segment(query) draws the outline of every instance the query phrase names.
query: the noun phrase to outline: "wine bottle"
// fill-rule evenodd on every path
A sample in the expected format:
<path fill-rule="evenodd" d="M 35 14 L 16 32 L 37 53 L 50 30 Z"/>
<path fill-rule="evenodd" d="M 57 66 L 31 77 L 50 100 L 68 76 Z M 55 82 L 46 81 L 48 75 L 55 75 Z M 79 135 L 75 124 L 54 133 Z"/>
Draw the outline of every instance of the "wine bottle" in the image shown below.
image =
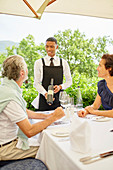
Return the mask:
<path fill-rule="evenodd" d="M 49 87 L 48 85 L 48 89 L 47 102 L 49 104 L 53 104 L 53 100 L 54 92 L 53 82 L 53 78 L 51 78 L 51 81 Z"/>

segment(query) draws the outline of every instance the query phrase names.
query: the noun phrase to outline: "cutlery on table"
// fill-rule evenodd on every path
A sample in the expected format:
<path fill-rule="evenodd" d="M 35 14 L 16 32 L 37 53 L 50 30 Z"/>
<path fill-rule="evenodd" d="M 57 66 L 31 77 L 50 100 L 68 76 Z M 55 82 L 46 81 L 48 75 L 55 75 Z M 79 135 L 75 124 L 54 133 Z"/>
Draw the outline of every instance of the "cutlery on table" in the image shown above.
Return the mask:
<path fill-rule="evenodd" d="M 82 164 L 87 164 L 92 163 L 103 158 L 113 155 L 113 151 L 108 151 L 110 152 L 107 152 L 93 156 L 88 156 L 80 159 L 80 162 L 84 163 Z"/>

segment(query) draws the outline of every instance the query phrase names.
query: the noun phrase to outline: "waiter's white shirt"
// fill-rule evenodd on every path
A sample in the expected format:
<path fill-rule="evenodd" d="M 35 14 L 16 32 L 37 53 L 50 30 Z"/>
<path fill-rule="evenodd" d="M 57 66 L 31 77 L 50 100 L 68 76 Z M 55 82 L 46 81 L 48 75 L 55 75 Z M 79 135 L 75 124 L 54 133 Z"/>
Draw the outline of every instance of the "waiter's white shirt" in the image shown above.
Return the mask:
<path fill-rule="evenodd" d="M 42 94 L 43 95 L 45 95 L 46 92 L 47 94 L 47 92 L 42 85 L 43 75 L 43 66 L 42 59 L 38 59 L 40 60 L 36 60 L 34 66 L 34 86 L 38 92 Z M 65 83 L 61 84 L 63 90 L 64 89 L 65 89 L 71 86 L 72 82 L 71 74 L 69 66 L 66 60 L 62 59 L 63 72 L 63 76 L 64 76 L 66 80 Z M 53 58 L 55 59 L 53 61 L 54 65 L 55 66 L 60 66 L 60 58 L 55 55 Z M 38 97 L 34 99 L 34 102 L 33 100 L 32 105 L 36 108 L 38 108 L 39 102 L 39 94 Z M 52 57 L 48 56 L 46 56 L 45 55 L 44 60 L 46 66 L 50 66 L 50 58 Z"/>

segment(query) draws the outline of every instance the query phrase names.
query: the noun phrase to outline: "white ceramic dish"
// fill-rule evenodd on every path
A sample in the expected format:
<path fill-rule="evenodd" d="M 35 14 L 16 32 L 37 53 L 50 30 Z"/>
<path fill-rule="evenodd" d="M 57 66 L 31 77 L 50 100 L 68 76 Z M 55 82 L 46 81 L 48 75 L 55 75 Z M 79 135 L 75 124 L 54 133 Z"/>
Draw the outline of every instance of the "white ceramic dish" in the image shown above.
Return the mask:
<path fill-rule="evenodd" d="M 97 117 L 93 117 L 92 119 L 93 121 L 102 122 L 110 121 L 112 119 L 110 118 L 101 116 L 99 117 L 98 115 Z"/>
<path fill-rule="evenodd" d="M 50 133 L 54 136 L 61 137 L 65 137 L 69 136 L 69 132 L 61 132 L 58 131 Z"/>

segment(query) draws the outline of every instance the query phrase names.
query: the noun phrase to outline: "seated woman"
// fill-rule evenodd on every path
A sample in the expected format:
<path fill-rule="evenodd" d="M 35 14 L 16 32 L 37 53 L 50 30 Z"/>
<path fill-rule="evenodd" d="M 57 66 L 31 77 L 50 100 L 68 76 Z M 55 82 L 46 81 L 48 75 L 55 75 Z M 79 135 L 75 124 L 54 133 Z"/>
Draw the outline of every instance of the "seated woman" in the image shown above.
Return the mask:
<path fill-rule="evenodd" d="M 94 102 L 91 106 L 89 106 L 85 107 L 85 110 L 81 110 L 78 112 L 78 116 L 83 117 L 84 117 L 88 114 L 92 114 L 100 116 L 111 117 L 113 117 L 113 54 L 104 54 L 101 59 L 98 67 L 97 68 L 98 73 L 98 77 L 100 77 L 104 79 L 98 82 L 98 93 Z M 98 110 L 101 104 L 102 104 L 105 110 Z"/>

